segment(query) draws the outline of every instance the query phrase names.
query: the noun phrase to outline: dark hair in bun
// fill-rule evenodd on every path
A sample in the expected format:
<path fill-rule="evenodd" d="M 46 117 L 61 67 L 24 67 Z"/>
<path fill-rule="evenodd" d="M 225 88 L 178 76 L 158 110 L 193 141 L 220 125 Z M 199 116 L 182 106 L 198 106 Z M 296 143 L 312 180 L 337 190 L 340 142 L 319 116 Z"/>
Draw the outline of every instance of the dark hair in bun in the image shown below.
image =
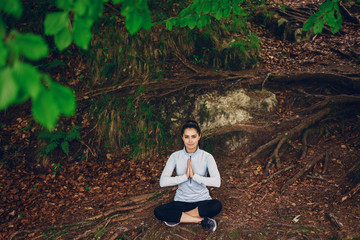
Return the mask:
<path fill-rule="evenodd" d="M 200 136 L 201 132 L 200 128 L 198 124 L 195 120 L 188 120 L 183 126 L 181 130 L 181 136 L 183 136 L 184 132 L 187 128 L 192 128 L 196 129 L 196 130 Z"/>

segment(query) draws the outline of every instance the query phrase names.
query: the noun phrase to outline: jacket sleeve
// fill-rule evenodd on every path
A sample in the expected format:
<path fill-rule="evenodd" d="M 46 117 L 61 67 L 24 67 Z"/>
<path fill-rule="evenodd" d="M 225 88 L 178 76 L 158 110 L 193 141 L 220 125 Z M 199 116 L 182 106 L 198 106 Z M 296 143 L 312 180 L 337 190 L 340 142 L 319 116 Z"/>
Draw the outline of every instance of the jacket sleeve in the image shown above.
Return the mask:
<path fill-rule="evenodd" d="M 207 164 L 208 170 L 210 177 L 204 177 L 197 174 L 194 174 L 193 180 L 199 183 L 199 184 L 203 184 L 207 186 L 216 187 L 220 187 L 221 183 L 220 173 L 219 173 L 215 160 L 211 154 L 210 154 L 207 159 Z"/>
<path fill-rule="evenodd" d="M 172 154 L 168 160 L 162 173 L 160 179 L 160 185 L 161 187 L 174 186 L 184 182 L 188 180 L 186 174 L 179 176 L 174 176 L 173 178 L 172 174 L 175 168 L 176 164 L 176 158 L 174 154 Z"/>

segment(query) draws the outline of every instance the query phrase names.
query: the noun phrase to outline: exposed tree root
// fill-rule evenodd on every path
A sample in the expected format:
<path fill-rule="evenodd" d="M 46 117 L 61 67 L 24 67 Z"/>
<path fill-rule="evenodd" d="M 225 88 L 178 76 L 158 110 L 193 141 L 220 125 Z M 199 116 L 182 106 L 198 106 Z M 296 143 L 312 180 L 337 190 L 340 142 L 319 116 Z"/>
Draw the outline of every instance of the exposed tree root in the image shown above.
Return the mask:
<path fill-rule="evenodd" d="M 325 174 L 326 173 L 328 169 L 328 165 L 330 157 L 328 152 L 326 152 L 325 159 L 324 158 L 324 163 L 323 167 L 322 174 Z"/>
<path fill-rule="evenodd" d="M 304 159 L 306 157 L 307 151 L 307 137 L 309 133 L 309 130 L 306 130 L 303 135 L 302 140 L 302 154 L 300 158 L 300 159 Z"/>
<path fill-rule="evenodd" d="M 250 132 L 270 132 L 274 130 L 275 129 L 274 126 L 270 125 L 264 125 L 260 126 L 245 124 L 233 124 L 235 125 L 221 127 L 210 131 L 204 131 L 202 134 L 203 137 L 208 137 L 216 135 L 220 135 L 228 133 L 243 131 Z"/>
<path fill-rule="evenodd" d="M 49 227 L 54 232 L 47 237 L 55 238 L 59 236 L 74 240 L 94 238 L 99 239 L 110 239 L 110 237 L 103 238 L 101 236 L 108 234 L 108 229 L 112 229 L 118 222 L 136 222 L 147 219 L 150 216 L 142 214 L 148 211 L 152 217 L 152 209 L 163 199 L 158 197 L 173 191 L 169 189 L 166 189 L 158 192 L 140 195 L 128 199 L 120 203 L 117 207 L 102 214 L 91 217 L 82 222 L 77 222 L 73 224 L 53 226 Z M 10 239 L 19 239 L 19 236 L 31 233 L 31 230 L 17 232 L 12 235 Z M 114 233 L 110 234 L 112 236 L 118 236 L 122 232 L 130 230 L 129 228 L 123 226 L 122 228 L 118 228 Z M 136 224 L 129 227 L 137 228 Z M 37 238 L 41 238 L 44 236 L 42 235 Z"/>
<path fill-rule="evenodd" d="M 141 196 L 136 196 L 120 204 L 115 208 L 108 211 L 102 214 L 92 217 L 91 217 L 86 220 L 95 220 L 106 217 L 113 214 L 117 212 L 123 212 L 131 210 L 138 209 L 140 205 L 149 199 L 153 196 L 153 193 L 149 193 L 151 194 L 139 195 Z"/>
<path fill-rule="evenodd" d="M 293 148 L 297 150 L 299 150 L 299 146 L 295 144 L 292 140 L 287 138 L 286 140 L 286 144 L 287 143 Z"/>
<path fill-rule="evenodd" d="M 255 158 L 262 152 L 268 148 L 271 147 L 276 144 L 282 139 L 287 137 L 290 138 L 294 138 L 300 135 L 303 130 L 314 124 L 321 119 L 330 112 L 330 108 L 326 108 L 311 116 L 310 116 L 300 124 L 294 128 L 289 131 L 285 133 L 266 143 L 258 148 L 252 153 L 247 156 L 244 160 L 245 165 Z"/>
<path fill-rule="evenodd" d="M 295 74 L 288 75 L 270 76 L 267 81 L 268 84 L 274 83 L 289 84 L 289 85 L 294 84 L 299 84 L 304 85 L 309 84 L 315 87 L 314 84 L 315 83 L 323 86 L 327 84 L 338 88 L 348 90 L 342 92 L 348 92 L 352 94 L 358 94 L 360 87 L 360 79 L 357 77 L 348 76 L 329 73 L 297 73 L 299 74 L 293 73 Z"/>
<path fill-rule="evenodd" d="M 278 143 L 272 155 L 271 155 L 269 160 L 266 166 L 265 170 L 265 174 L 268 174 L 269 172 L 270 165 L 271 165 L 274 160 L 277 168 L 278 169 L 282 168 L 281 167 L 280 157 L 279 154 L 279 150 L 282 146 L 283 144 L 286 140 L 287 139 L 286 136 L 283 136 Z"/>
<path fill-rule="evenodd" d="M 232 82 L 237 81 L 244 82 L 247 80 L 252 79 L 257 76 L 251 73 L 246 74 L 245 72 L 241 75 L 236 75 L 224 73 L 215 73 L 217 74 L 209 73 L 196 73 L 186 78 L 185 80 L 183 76 L 177 78 L 167 79 L 164 81 L 149 81 L 145 78 L 146 79 L 140 79 L 140 78 L 128 80 L 120 84 L 109 87 L 93 90 L 85 93 L 77 97 L 77 102 L 82 101 L 94 98 L 100 96 L 104 94 L 119 94 L 123 91 L 131 89 L 135 87 L 145 86 L 147 90 L 150 89 L 150 92 L 147 92 L 146 97 L 148 99 L 163 97 L 190 87 L 191 86 L 202 86 L 206 88 L 210 88 L 214 87 L 213 82 L 216 82 L 217 84 L 221 84 L 225 82 Z M 216 79 L 216 81 L 212 80 Z"/>
<path fill-rule="evenodd" d="M 344 177 L 348 177 L 348 178 L 357 180 L 358 182 L 360 179 L 360 160 L 358 160 L 346 173 L 344 176 Z"/>
<path fill-rule="evenodd" d="M 291 185 L 299 179 L 317 163 L 324 158 L 325 154 L 326 153 L 321 153 L 321 154 L 315 157 L 312 161 L 308 163 L 292 178 L 285 183 L 281 189 L 281 193 L 284 194 L 290 185 Z"/>

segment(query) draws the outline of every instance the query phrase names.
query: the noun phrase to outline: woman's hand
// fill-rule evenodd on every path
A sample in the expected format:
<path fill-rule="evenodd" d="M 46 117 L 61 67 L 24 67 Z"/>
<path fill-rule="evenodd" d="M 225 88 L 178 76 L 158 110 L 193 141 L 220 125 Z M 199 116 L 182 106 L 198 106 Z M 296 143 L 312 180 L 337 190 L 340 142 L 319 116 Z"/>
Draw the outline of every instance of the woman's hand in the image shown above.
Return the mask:
<path fill-rule="evenodd" d="M 191 177 L 189 178 L 193 178 L 194 174 L 191 163 L 191 161 L 189 158 L 187 162 L 187 167 L 186 174 L 188 178 Z"/>

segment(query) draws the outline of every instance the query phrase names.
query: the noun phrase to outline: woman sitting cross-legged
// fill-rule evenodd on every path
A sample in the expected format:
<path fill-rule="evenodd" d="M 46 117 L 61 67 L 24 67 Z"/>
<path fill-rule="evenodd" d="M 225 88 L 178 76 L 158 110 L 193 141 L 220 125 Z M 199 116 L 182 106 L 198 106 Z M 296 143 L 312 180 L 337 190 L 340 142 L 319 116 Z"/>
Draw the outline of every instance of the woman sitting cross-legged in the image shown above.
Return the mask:
<path fill-rule="evenodd" d="M 181 129 L 181 136 L 184 144 L 184 148 L 171 154 L 161 175 L 160 182 L 160 187 L 174 186 L 178 186 L 175 196 L 174 201 L 159 206 L 155 208 L 154 213 L 157 219 L 164 221 L 166 225 L 172 227 L 182 223 L 201 223 L 202 226 L 214 232 L 217 227 L 216 221 L 212 218 L 221 212 L 222 206 L 220 201 L 211 198 L 207 186 L 216 187 L 220 187 L 221 181 L 219 172 L 215 160 L 211 154 L 199 148 L 198 144 L 201 137 L 201 131 L 196 121 L 188 120 Z M 171 176 L 175 168 L 177 176 Z"/>

